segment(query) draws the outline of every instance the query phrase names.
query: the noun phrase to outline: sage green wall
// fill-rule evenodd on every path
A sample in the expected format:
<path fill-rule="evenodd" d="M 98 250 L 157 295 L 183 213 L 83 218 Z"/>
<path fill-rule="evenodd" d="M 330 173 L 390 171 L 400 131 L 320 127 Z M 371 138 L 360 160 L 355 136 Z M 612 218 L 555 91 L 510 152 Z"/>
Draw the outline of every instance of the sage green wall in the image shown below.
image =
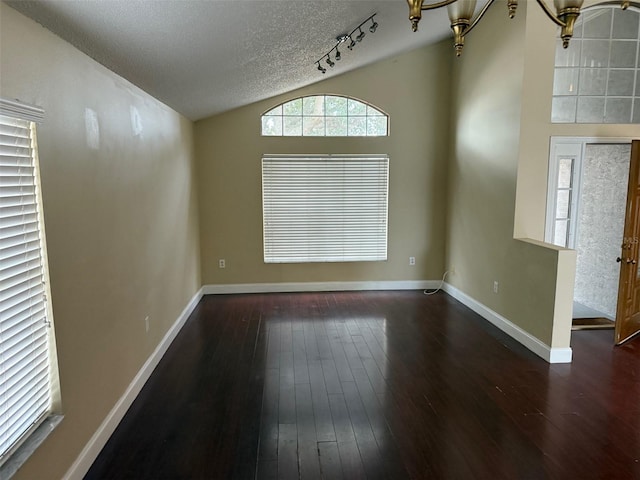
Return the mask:
<path fill-rule="evenodd" d="M 57 479 L 65 474 L 200 286 L 197 214 L 193 166 L 192 123 L 30 20 L 0 2 L 0 96 L 43 106 L 46 120 L 37 128 L 43 197 L 64 420 L 17 473 L 15 479 Z M 146 334 L 144 317 L 150 316 L 150 330 Z"/>
<path fill-rule="evenodd" d="M 557 296 L 564 292 L 557 281 L 558 277 L 571 279 L 570 270 L 575 258 L 573 252 L 530 241 L 513 239 L 516 195 L 516 183 L 522 139 L 529 133 L 521 130 L 522 106 L 524 101 L 525 37 L 527 10 L 538 8 L 521 1 L 515 20 L 509 20 L 504 9 L 493 8 L 468 38 L 463 55 L 454 65 L 452 142 L 449 177 L 447 252 L 446 259 L 447 267 L 456 269 L 449 279 L 451 284 L 549 346 L 564 348 L 569 346 L 569 336 L 554 341 L 554 322 L 559 312 L 565 317 L 570 314 L 565 305 L 557 306 Z M 499 282 L 499 293 L 493 293 L 494 280 Z M 538 102 L 550 102 L 550 98 L 537 98 Z"/>
<path fill-rule="evenodd" d="M 200 213 L 202 274 L 203 284 L 232 284 L 294 282 L 418 280 L 440 278 L 443 273 L 445 229 L 447 140 L 449 132 L 449 91 L 451 58 L 450 45 L 446 42 L 407 53 L 281 96 L 240 108 L 196 123 L 195 131 Z M 390 161 L 388 262 L 296 264 L 263 264 L 262 251 L 261 156 L 265 153 L 388 153 Z M 312 94 L 337 94 L 355 97 L 378 107 L 390 115 L 390 136 L 375 138 L 312 138 L 264 137 L 260 136 L 261 114 L 278 104 L 297 97 Z M 416 267 L 408 266 L 408 256 L 416 256 Z M 218 269 L 218 259 L 226 259 L 226 269 Z"/>

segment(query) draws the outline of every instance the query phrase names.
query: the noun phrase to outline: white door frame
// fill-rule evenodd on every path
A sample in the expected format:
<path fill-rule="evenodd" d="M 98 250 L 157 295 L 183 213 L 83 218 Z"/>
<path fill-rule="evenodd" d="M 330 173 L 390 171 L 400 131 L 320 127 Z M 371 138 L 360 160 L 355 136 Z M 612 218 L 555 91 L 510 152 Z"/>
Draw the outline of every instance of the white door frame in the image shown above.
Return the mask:
<path fill-rule="evenodd" d="M 545 242 L 554 244 L 554 229 L 556 216 L 558 171 L 560 158 L 573 158 L 572 187 L 569 209 L 570 213 L 568 241 L 565 247 L 574 249 L 577 236 L 577 222 L 580 206 L 579 201 L 582 182 L 582 166 L 587 144 L 631 144 L 633 137 L 550 137 L 550 150 L 548 174 L 547 199 L 545 227 Z"/>

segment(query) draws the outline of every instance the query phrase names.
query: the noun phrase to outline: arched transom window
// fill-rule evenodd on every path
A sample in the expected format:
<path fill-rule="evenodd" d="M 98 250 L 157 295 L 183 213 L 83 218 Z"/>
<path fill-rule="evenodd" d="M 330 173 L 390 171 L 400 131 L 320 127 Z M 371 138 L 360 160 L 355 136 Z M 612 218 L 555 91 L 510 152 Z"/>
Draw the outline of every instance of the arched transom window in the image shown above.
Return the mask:
<path fill-rule="evenodd" d="M 279 105 L 265 113 L 262 117 L 262 136 L 329 136 L 333 137 L 348 136 L 388 136 L 388 116 L 377 108 L 352 98 L 328 95 L 317 95 L 298 98 Z"/>

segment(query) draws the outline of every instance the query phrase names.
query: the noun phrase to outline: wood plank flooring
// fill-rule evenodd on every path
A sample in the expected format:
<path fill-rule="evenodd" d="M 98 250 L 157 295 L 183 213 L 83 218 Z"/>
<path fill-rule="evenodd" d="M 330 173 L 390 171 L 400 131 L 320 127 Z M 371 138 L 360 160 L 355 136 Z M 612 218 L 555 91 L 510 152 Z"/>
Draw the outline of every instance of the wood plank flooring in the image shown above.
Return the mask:
<path fill-rule="evenodd" d="M 100 479 L 477 479 L 640 479 L 640 339 L 614 348 L 612 331 L 573 331 L 574 364 L 549 365 L 445 293 L 425 297 L 420 291 L 232 295 L 204 296 L 85 478 Z"/>

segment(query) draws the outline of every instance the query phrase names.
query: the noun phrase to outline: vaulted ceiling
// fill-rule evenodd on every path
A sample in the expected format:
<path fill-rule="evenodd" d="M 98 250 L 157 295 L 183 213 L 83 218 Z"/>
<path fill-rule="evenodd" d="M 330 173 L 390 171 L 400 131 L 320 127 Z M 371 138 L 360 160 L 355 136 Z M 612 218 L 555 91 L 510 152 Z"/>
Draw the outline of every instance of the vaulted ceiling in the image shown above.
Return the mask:
<path fill-rule="evenodd" d="M 229 1 L 213 0 L 61 0 L 29 1 L 6 1 L 12 7 L 36 21 L 96 60 L 192 120 L 199 119 L 305 86 L 415 48 L 441 40 L 450 34 L 446 9 L 425 13 L 417 33 L 411 32 L 407 3 L 403 0 L 374 1 L 234 0 Z M 319 72 L 315 62 L 334 46 L 338 35 L 350 32 L 373 13 L 379 26 L 374 34 L 365 28 L 366 37 L 351 51 L 341 48 L 342 58 L 332 69 L 325 62 L 326 74 Z"/>

